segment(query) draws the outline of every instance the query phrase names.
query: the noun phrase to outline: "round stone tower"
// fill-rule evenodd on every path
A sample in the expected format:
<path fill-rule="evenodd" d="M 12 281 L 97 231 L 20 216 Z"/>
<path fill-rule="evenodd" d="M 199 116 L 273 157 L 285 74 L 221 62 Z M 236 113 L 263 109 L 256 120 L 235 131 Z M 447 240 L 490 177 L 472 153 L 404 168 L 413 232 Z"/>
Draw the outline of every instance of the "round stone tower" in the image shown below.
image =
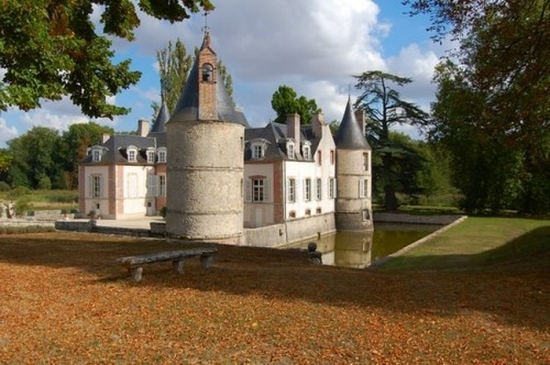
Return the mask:
<path fill-rule="evenodd" d="M 351 101 L 349 98 L 346 109 L 335 139 L 337 152 L 336 167 L 337 186 L 336 209 L 336 229 L 340 231 L 366 231 L 373 230 L 371 188 L 372 184 L 371 177 L 371 148 L 366 139 L 364 133 L 365 122 L 364 113 L 360 112 L 360 118 L 356 118 L 351 105 Z"/>
<path fill-rule="evenodd" d="M 210 46 L 210 36 L 206 32 L 204 40 L 172 116 L 166 125 L 167 131 L 167 200 L 166 231 L 169 236 L 196 241 L 207 241 L 238 244 L 243 242 L 243 182 L 244 160 L 243 156 L 244 136 L 244 129 L 247 123 L 242 114 L 236 111 L 217 68 L 217 56 Z"/>

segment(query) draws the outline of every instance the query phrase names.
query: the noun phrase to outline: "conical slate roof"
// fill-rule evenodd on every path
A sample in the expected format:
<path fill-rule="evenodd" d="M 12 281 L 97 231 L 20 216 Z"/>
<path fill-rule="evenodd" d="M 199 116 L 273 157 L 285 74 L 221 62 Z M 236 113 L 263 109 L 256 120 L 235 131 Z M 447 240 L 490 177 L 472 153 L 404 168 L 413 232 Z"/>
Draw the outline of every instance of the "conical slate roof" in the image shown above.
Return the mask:
<path fill-rule="evenodd" d="M 359 150 L 370 150 L 371 148 L 361 130 L 354 114 L 350 99 L 349 97 L 345 112 L 339 127 L 335 140 L 335 144 L 338 149 Z"/>
<path fill-rule="evenodd" d="M 195 121 L 199 120 L 199 58 L 197 56 L 190 72 L 184 88 L 169 122 L 176 122 Z M 236 110 L 224 84 L 217 68 L 216 70 L 216 79 L 219 80 L 216 84 L 216 108 L 217 120 L 225 122 L 240 124 L 249 127 L 248 123 L 243 113 Z M 207 32 L 200 50 L 209 47 L 209 36 Z"/>
<path fill-rule="evenodd" d="M 163 99 L 161 107 L 153 124 L 149 133 L 162 133 L 166 132 L 165 124 L 170 118 L 170 117 L 167 106 L 164 100 Z"/>

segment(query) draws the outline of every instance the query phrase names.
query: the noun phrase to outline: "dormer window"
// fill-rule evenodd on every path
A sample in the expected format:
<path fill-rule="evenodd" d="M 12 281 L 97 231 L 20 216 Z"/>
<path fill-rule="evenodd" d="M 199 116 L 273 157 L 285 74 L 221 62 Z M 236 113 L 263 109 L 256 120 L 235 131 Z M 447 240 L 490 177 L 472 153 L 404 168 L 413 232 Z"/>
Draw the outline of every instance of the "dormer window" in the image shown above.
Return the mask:
<path fill-rule="evenodd" d="M 287 142 L 287 155 L 289 159 L 295 159 L 295 146 L 294 142 Z"/>
<path fill-rule="evenodd" d="M 303 143 L 302 150 L 302 154 L 304 159 L 306 160 L 310 160 L 311 158 L 311 143 L 308 141 L 307 141 Z"/>
<path fill-rule="evenodd" d="M 148 148 L 146 152 L 147 159 L 147 163 L 150 164 L 154 164 L 155 162 L 155 152 L 154 148 Z"/>
<path fill-rule="evenodd" d="M 260 159 L 264 157 L 264 152 L 265 154 L 264 147 L 262 144 L 254 144 L 256 145 L 252 145 L 252 158 L 256 159 Z"/>
<path fill-rule="evenodd" d="M 165 147 L 162 147 L 158 149 L 158 163 L 166 163 L 167 161 L 167 152 Z"/>
<path fill-rule="evenodd" d="M 137 147 L 133 146 L 129 146 L 127 150 L 127 158 L 128 162 L 137 162 Z"/>
<path fill-rule="evenodd" d="M 91 148 L 92 162 L 100 162 L 101 160 L 102 151 L 101 147 L 97 146 L 95 146 Z"/>
<path fill-rule="evenodd" d="M 202 81 L 213 81 L 213 66 L 210 64 L 207 63 L 202 66 Z"/>

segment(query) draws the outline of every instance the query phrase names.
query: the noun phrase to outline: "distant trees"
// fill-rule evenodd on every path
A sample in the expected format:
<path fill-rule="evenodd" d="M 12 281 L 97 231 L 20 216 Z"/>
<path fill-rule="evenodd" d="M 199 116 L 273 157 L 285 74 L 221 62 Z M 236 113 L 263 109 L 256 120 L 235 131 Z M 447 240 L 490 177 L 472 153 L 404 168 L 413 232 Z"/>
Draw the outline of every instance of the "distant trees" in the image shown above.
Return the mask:
<path fill-rule="evenodd" d="M 31 129 L 21 136 L 8 141 L 8 149 L 0 155 L 5 155 L 9 162 L 6 175 L 4 175 L 12 187 L 20 186 L 35 189 L 73 189 L 77 187 L 78 181 L 78 162 L 87 154 L 87 148 L 91 145 L 100 143 L 103 133 L 113 134 L 112 128 L 106 127 L 91 122 L 83 124 L 74 124 L 65 132 L 61 136 L 55 129 L 36 126 Z"/>
<path fill-rule="evenodd" d="M 398 206 L 396 193 L 399 189 L 399 171 L 397 167 L 400 158 L 413 157 L 410 161 L 415 162 L 419 157 L 414 150 L 409 149 L 402 143 L 398 143 L 400 139 L 390 139 L 390 127 L 402 124 L 408 124 L 418 126 L 424 126 L 428 121 L 428 114 L 412 103 L 404 101 L 395 87 L 401 87 L 411 82 L 411 78 L 406 78 L 375 70 L 366 72 L 360 75 L 354 76 L 357 80 L 355 87 L 362 92 L 355 103 L 355 107 L 364 110 L 369 121 L 366 137 L 375 153 L 380 159 L 380 170 L 373 180 L 377 179 L 379 183 L 383 182 L 384 196 L 384 203 L 387 210 L 396 210 Z"/>
<path fill-rule="evenodd" d="M 281 123 L 285 123 L 288 114 L 296 113 L 300 115 L 301 124 L 306 124 L 310 123 L 312 116 L 316 113 L 320 112 L 321 110 L 314 99 L 308 99 L 304 96 L 298 96 L 294 89 L 285 85 L 281 85 L 272 97 L 271 103 L 273 110 L 278 114 L 274 122 Z"/>

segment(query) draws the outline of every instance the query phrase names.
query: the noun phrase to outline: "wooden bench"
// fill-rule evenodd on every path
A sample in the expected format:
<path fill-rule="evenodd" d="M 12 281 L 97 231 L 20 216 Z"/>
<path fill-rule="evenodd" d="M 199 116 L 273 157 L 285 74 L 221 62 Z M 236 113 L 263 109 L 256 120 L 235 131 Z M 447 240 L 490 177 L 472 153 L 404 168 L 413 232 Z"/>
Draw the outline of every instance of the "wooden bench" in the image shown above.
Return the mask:
<path fill-rule="evenodd" d="M 173 267 L 178 273 L 183 274 L 183 260 L 187 258 L 199 256 L 203 268 L 208 269 L 212 266 L 214 254 L 218 252 L 216 248 L 193 248 L 191 249 L 181 250 L 160 252 L 141 255 L 124 257 L 117 259 L 117 262 L 121 265 L 127 268 L 135 281 L 140 281 L 142 277 L 143 265 L 161 262 L 171 261 Z"/>

